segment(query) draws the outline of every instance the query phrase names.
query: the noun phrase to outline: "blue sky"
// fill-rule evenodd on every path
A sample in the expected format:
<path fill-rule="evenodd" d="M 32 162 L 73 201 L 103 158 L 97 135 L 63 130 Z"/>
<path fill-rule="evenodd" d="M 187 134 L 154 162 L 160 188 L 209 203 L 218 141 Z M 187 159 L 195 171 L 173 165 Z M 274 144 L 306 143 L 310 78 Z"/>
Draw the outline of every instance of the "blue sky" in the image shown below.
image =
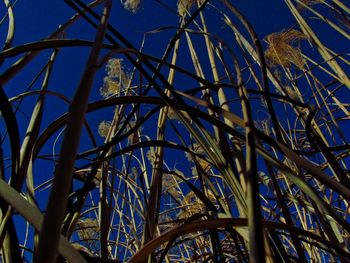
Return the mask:
<path fill-rule="evenodd" d="M 39 0 L 34 2 L 19 0 L 14 8 L 16 22 L 14 46 L 32 42 L 45 38 L 54 31 L 63 23 L 75 13 L 64 1 L 47 1 Z M 119 1 L 114 1 L 110 23 L 118 29 L 138 49 L 145 33 L 157 29 L 162 26 L 177 26 L 179 18 L 155 1 L 144 1 L 138 13 L 134 14 L 123 9 Z M 291 25 L 293 19 L 287 11 L 282 1 L 255 1 L 249 0 L 236 4 L 252 23 L 261 38 L 272 32 L 278 31 Z M 67 96 L 71 97 L 79 81 L 80 73 L 83 71 L 89 48 L 70 48 L 61 50 L 54 67 L 54 73 L 50 85 L 50 90 L 56 90 Z M 38 71 L 46 62 L 52 51 L 46 50 L 39 56 L 16 78 L 8 83 L 5 87 L 8 96 L 16 95 L 24 89 L 32 80 Z M 159 56 L 164 52 L 167 42 L 173 34 L 175 30 L 166 30 L 159 33 L 147 35 L 144 49 L 146 53 Z M 67 31 L 67 38 L 90 40 L 94 39 L 94 31 L 89 24 L 81 20 Z M 210 6 L 207 13 L 209 28 L 224 32 L 228 39 L 232 37 L 221 21 L 217 19 L 216 11 Z M 99 92 L 105 73 L 103 66 L 97 76 L 93 91 L 91 95 L 91 101 L 100 99 Z M 53 100 L 48 104 L 51 120 L 61 114 L 60 108 L 65 108 L 66 104 Z M 171 1 L 170 7 L 176 10 L 176 1 Z M 16 58 L 6 62 L 3 68 L 14 62 Z M 185 66 L 188 61 L 180 56 Z M 4 31 L 6 27 L 2 26 L 0 30 Z M 4 37 L 5 33 L 0 35 Z"/>

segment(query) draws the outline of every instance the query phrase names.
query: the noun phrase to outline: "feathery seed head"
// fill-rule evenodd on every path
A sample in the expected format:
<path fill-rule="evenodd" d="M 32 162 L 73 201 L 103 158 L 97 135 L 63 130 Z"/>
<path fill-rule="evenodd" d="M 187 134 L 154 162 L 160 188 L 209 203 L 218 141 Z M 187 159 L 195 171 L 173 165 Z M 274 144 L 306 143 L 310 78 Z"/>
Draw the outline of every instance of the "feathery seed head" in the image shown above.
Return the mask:
<path fill-rule="evenodd" d="M 299 48 L 294 45 L 307 37 L 301 32 L 297 30 L 292 29 L 290 30 L 270 34 L 265 38 L 269 46 L 265 53 L 265 56 L 268 63 L 273 67 L 280 65 L 286 67 L 291 67 L 293 63 L 297 67 L 301 69 L 304 67 L 305 61 Z"/>
<path fill-rule="evenodd" d="M 102 121 L 99 125 L 98 130 L 99 135 L 104 138 L 107 137 L 109 131 L 111 127 L 111 122 L 106 121 Z"/>
<path fill-rule="evenodd" d="M 156 157 L 155 154 L 153 146 L 152 148 L 151 146 L 150 150 L 147 151 L 146 156 L 148 160 L 149 160 L 152 165 L 153 165 L 154 162 Z"/>
<path fill-rule="evenodd" d="M 79 237 L 81 240 L 85 240 L 87 242 L 91 242 L 98 237 L 99 228 L 97 220 L 92 218 L 86 218 L 84 219 L 80 219 L 77 223 L 77 233 Z"/>
<path fill-rule="evenodd" d="M 114 80 L 108 77 L 105 77 L 103 86 L 100 89 L 100 93 L 102 97 L 106 98 L 112 95 L 119 94 L 121 87 L 120 82 Z"/>
<path fill-rule="evenodd" d="M 180 200 L 180 193 L 176 183 L 178 178 L 171 174 L 164 173 L 163 176 L 162 190 L 167 192 L 172 195 L 175 199 Z M 182 174 L 181 171 L 180 173 Z"/>
<path fill-rule="evenodd" d="M 109 59 L 106 65 L 107 76 L 104 79 L 104 83 L 102 87 L 100 89 L 100 93 L 102 97 L 106 98 L 112 95 L 117 95 L 121 92 L 121 88 L 127 86 L 129 82 L 129 76 L 125 69 L 123 65 L 123 59 L 122 59 L 112 58 L 114 59 Z"/>
<path fill-rule="evenodd" d="M 125 9 L 132 12 L 132 13 L 136 13 L 139 9 L 141 4 L 141 0 L 121 0 L 121 2 Z"/>
<path fill-rule="evenodd" d="M 185 16 L 187 12 L 188 13 L 191 8 L 197 1 L 197 0 L 179 0 L 177 4 L 178 12 L 180 16 Z M 203 0 L 199 0 L 198 1 L 200 4 L 203 3 Z"/>

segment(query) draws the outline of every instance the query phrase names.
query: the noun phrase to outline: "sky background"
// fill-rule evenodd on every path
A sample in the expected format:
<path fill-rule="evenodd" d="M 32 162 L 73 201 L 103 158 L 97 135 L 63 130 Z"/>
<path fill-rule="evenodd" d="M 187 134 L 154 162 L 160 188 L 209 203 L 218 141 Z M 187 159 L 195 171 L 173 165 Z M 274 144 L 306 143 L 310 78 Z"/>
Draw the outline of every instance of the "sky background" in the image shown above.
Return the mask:
<path fill-rule="evenodd" d="M 19 0 L 14 7 L 14 13 L 16 22 L 15 35 L 13 46 L 24 44 L 46 38 L 75 13 L 70 6 L 62 1 L 47 1 L 39 0 L 34 3 L 27 0 Z M 178 27 L 179 17 L 165 8 L 156 1 L 143 1 L 139 11 L 135 14 L 124 9 L 119 1 L 113 1 L 113 11 L 109 22 L 125 36 L 136 48 L 140 47 L 145 32 L 150 32 L 163 26 Z M 283 1 L 273 0 L 269 1 L 238 1 L 237 6 L 252 24 L 261 38 L 273 32 L 279 31 L 288 27 L 293 23 L 293 19 L 285 7 Z M 66 48 L 61 50 L 55 62 L 53 75 L 48 89 L 58 91 L 71 99 L 77 86 L 89 52 L 89 48 Z M 25 90 L 50 56 L 52 51 L 46 50 L 32 62 L 15 78 L 4 87 L 9 97 L 19 94 Z M 146 34 L 144 49 L 146 53 L 159 57 L 163 54 L 167 43 L 174 33 L 174 28 L 153 34 Z M 232 31 L 228 29 L 218 17 L 217 13 L 213 7 L 208 7 L 207 20 L 209 30 L 213 31 L 229 42 L 233 37 Z M 93 40 L 95 36 L 95 30 L 82 19 L 66 31 L 67 38 L 76 39 Z M 51 117 L 47 118 L 47 123 L 60 116 L 67 107 L 65 103 L 56 99 L 49 100 L 46 110 Z M 103 66 L 97 75 L 90 101 L 95 101 L 101 98 L 99 90 L 103 83 L 103 79 L 106 73 Z M 188 59 L 188 52 L 184 55 L 179 54 L 179 62 L 182 66 L 193 71 L 193 67 Z M 6 22 L 0 28 L 0 39 L 3 40 L 6 36 Z M 98 125 L 103 114 L 90 116 L 92 122 Z M 4 70 L 18 58 L 7 59 L 0 71 Z M 21 108 L 32 107 L 33 101 L 23 100 Z M 176 11 L 176 1 L 167 1 L 169 7 Z M 32 89 L 39 89 L 42 82 L 38 81 Z M 24 111 L 18 114 L 28 120 Z M 22 136 L 26 130 L 22 130 Z"/>

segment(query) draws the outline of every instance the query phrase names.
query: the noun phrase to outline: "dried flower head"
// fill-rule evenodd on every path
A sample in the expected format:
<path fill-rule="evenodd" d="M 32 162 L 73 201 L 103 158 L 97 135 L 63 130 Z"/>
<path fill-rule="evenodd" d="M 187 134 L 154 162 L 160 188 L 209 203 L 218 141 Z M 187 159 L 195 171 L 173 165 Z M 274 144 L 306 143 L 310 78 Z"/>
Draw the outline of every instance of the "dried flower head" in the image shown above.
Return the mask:
<path fill-rule="evenodd" d="M 121 2 L 125 9 L 134 13 L 136 13 L 139 9 L 141 4 L 141 0 L 121 0 Z"/>
<path fill-rule="evenodd" d="M 211 165 L 206 159 L 200 158 L 196 158 L 192 153 L 186 152 L 185 155 L 188 161 L 195 161 L 197 165 L 199 165 L 204 171 L 208 171 L 210 169 Z M 188 147 L 195 153 L 201 155 L 205 155 L 205 152 L 199 144 L 195 143 L 191 146 Z M 192 174 L 193 176 L 197 176 L 197 167 L 195 166 L 193 167 L 192 168 Z"/>
<path fill-rule="evenodd" d="M 287 92 L 288 97 L 289 97 L 295 100 L 299 100 L 299 96 L 295 89 L 289 86 L 286 86 L 285 89 L 286 94 Z"/>
<path fill-rule="evenodd" d="M 177 6 L 179 15 L 181 16 L 185 16 L 189 11 L 194 4 L 198 2 L 201 4 L 204 1 L 200 0 L 178 0 Z"/>
<path fill-rule="evenodd" d="M 100 89 L 100 93 L 102 97 L 106 98 L 112 95 L 117 95 L 120 93 L 121 87 L 120 82 L 114 80 L 108 77 L 105 77 L 104 79 L 104 83 L 102 87 Z"/>
<path fill-rule="evenodd" d="M 107 61 L 106 67 L 107 75 L 104 79 L 104 83 L 102 87 L 100 89 L 100 93 L 104 98 L 108 97 L 112 95 L 118 95 L 121 91 L 122 88 L 127 86 L 129 82 L 129 76 L 123 65 L 123 59 L 120 59 L 114 58 Z"/>
<path fill-rule="evenodd" d="M 77 232 L 78 235 L 80 239 L 85 241 L 87 242 L 91 242 L 98 237 L 99 228 L 97 220 L 92 218 L 84 218 L 86 219 L 82 219 L 78 220 L 76 228 Z"/>
<path fill-rule="evenodd" d="M 192 215 L 205 212 L 205 206 L 199 198 L 191 191 L 185 196 L 184 200 L 183 200 L 185 204 L 189 204 L 188 205 L 184 207 L 183 212 L 180 213 L 179 217 L 180 219 L 184 219 L 189 217 Z M 216 199 L 214 194 L 210 191 L 208 191 L 208 197 L 210 201 L 214 204 L 216 203 Z"/>
<path fill-rule="evenodd" d="M 165 174 L 167 173 L 163 174 L 163 181 L 162 188 L 163 186 L 163 191 L 166 191 L 174 197 L 174 198 L 179 200 L 181 195 L 180 194 L 179 190 L 177 186 L 177 178 L 175 178 L 175 176 L 171 174 Z"/>
<path fill-rule="evenodd" d="M 286 67 L 291 67 L 293 63 L 297 67 L 301 69 L 304 67 L 305 61 L 300 50 L 296 45 L 298 43 L 302 40 L 307 38 L 302 32 L 292 29 L 290 30 L 270 34 L 265 38 L 269 46 L 265 53 L 266 60 L 272 67 L 279 65 Z"/>
<path fill-rule="evenodd" d="M 99 135 L 104 138 L 107 137 L 109 131 L 111 127 L 111 122 L 107 121 L 103 121 L 99 124 L 98 131 Z"/>
<path fill-rule="evenodd" d="M 123 59 L 112 58 L 114 59 L 109 59 L 106 65 L 107 76 L 113 78 L 119 78 L 120 75 L 123 74 L 123 67 L 122 62 L 123 64 Z"/>
<path fill-rule="evenodd" d="M 183 208 L 183 212 L 182 210 L 179 215 L 178 214 L 179 219 L 184 219 L 188 218 L 192 215 L 195 214 L 200 213 L 204 210 L 205 206 L 203 204 L 197 197 L 193 192 L 189 192 L 184 198 L 183 203 L 186 204 Z"/>
<path fill-rule="evenodd" d="M 152 148 L 151 146 L 150 150 L 147 151 L 146 156 L 148 160 L 149 160 L 152 165 L 153 165 L 154 162 L 156 157 L 155 154 L 153 146 Z"/>

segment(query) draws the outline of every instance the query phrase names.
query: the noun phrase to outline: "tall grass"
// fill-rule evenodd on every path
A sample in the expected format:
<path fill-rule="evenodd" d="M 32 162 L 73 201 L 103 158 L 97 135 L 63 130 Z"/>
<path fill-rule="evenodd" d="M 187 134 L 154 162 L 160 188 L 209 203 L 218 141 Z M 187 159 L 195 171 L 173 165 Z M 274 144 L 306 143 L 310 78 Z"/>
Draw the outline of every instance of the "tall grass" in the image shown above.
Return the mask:
<path fill-rule="evenodd" d="M 0 155 L 0 233 L 2 262 L 65 262 L 267 262 L 349 262 L 350 246 L 349 202 L 350 198 L 349 153 L 349 55 L 345 49 L 350 40 L 350 7 L 338 0 L 299 1 L 285 0 L 285 7 L 295 19 L 294 24 L 262 37 L 231 1 L 197 1 L 181 0 L 175 5 L 160 1 L 156 2 L 178 19 L 178 25 L 159 27 L 147 35 L 139 48 L 128 40 L 129 36 L 112 25 L 115 9 L 125 8 L 135 14 L 144 5 L 156 4 L 132 0 L 122 1 L 123 6 L 112 7 L 112 1 L 95 1 L 88 3 L 78 0 L 64 1 L 75 14 L 44 40 L 13 46 L 15 27 L 14 3 L 4 0 L 7 11 L 1 23 L 2 28 L 7 21 L 7 33 L 0 56 L 1 71 L 0 80 L 1 142 Z M 55 67 L 58 59 L 70 59 L 62 52 L 74 47 L 88 48 L 89 53 L 78 84 L 71 97 L 49 87 L 56 75 Z M 5 89 L 48 50 L 52 52 L 44 66 L 34 66 L 36 72 L 30 85 L 14 95 Z M 96 33 L 88 40 L 68 37 L 66 31 L 82 22 Z M 167 43 L 162 36 L 154 54 L 146 53 L 149 36 L 173 33 Z M 53 101 L 65 104 L 54 113 L 49 110 Z M 331 37 L 325 39 L 324 31 Z M 28 118 L 23 120 L 23 111 Z"/>

